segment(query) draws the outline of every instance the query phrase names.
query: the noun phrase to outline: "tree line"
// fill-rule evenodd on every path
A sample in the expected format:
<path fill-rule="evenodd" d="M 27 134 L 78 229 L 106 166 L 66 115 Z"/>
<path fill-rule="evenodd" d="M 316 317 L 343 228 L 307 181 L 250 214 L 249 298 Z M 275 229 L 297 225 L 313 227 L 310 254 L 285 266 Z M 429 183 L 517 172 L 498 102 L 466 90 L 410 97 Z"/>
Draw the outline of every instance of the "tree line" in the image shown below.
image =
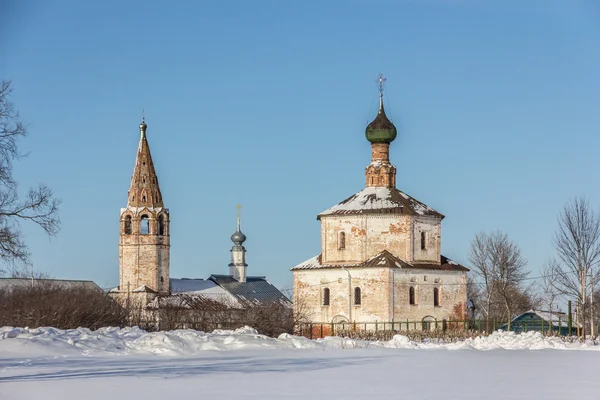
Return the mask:
<path fill-rule="evenodd" d="M 471 243 L 468 259 L 471 267 L 471 274 L 468 279 L 467 289 L 468 297 L 472 303 L 472 317 L 485 319 L 488 333 L 491 321 L 506 321 L 510 330 L 512 318 L 532 308 L 545 310 L 551 312 L 570 301 L 574 304 L 574 312 L 582 326 L 582 335 L 599 333 L 593 331 L 600 304 L 600 291 L 597 286 L 600 276 L 600 215 L 593 209 L 585 198 L 574 198 L 564 206 L 558 217 L 556 230 L 552 240 L 556 255 L 541 268 L 541 276 L 531 278 L 531 271 L 527 269 L 527 262 L 520 249 L 506 234 L 500 231 L 477 233 Z"/>

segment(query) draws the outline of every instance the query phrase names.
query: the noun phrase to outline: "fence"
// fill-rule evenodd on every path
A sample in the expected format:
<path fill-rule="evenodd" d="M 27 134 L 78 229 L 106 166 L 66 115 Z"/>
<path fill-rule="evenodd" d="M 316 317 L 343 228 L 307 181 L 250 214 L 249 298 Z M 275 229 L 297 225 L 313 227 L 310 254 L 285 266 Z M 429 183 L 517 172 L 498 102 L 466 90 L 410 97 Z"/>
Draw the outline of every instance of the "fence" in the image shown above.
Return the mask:
<path fill-rule="evenodd" d="M 364 339 L 390 339 L 395 334 L 406 334 L 411 337 L 421 338 L 430 337 L 464 337 L 476 334 L 484 334 L 496 331 L 498 329 L 507 329 L 507 323 L 503 321 L 491 320 L 468 320 L 396 321 L 386 322 L 382 321 L 368 322 L 346 322 L 334 323 L 318 322 L 302 323 L 298 325 L 296 334 L 312 339 L 330 336 L 341 336 Z M 567 321 L 560 321 L 554 324 L 541 320 L 525 322 L 512 325 L 510 330 L 518 333 L 532 331 L 538 331 L 545 335 L 569 336 L 579 334 L 576 328 L 567 325 Z"/>

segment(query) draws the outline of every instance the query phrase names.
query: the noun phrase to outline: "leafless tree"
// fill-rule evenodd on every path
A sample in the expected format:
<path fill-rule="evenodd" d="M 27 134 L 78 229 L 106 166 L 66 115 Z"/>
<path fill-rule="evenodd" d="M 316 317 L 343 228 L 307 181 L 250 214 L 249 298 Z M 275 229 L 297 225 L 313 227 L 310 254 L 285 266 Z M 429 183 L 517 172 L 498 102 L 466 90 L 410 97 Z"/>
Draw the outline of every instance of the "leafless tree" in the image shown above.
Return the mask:
<path fill-rule="evenodd" d="M 10 99 L 12 89 L 11 82 L 3 79 L 0 83 L 0 257 L 8 267 L 0 270 L 0 274 L 9 275 L 18 275 L 19 269 L 17 265 L 21 263 L 27 263 L 30 255 L 20 228 L 20 221 L 30 221 L 41 227 L 48 235 L 53 236 L 58 232 L 60 223 L 58 212 L 60 201 L 54 197 L 52 190 L 44 184 L 39 184 L 38 188 L 31 188 L 24 197 L 18 194 L 18 185 L 13 176 L 13 162 L 25 156 L 18 150 L 18 140 L 27 135 L 27 128 Z"/>
<path fill-rule="evenodd" d="M 543 306 L 551 313 L 552 313 L 557 301 L 560 294 L 556 288 L 554 283 L 555 279 L 553 272 L 557 263 L 557 260 L 551 260 L 542 270 L 542 277 L 540 294 L 541 298 L 540 301 Z"/>
<path fill-rule="evenodd" d="M 528 276 L 529 272 L 525 270 L 527 262 L 521 254 L 520 249 L 515 243 L 510 240 L 506 234 L 497 231 L 488 236 L 488 252 L 491 263 L 494 265 L 493 272 L 493 278 L 495 282 L 495 288 L 505 307 L 509 331 L 511 328 L 511 320 L 514 314 L 515 309 L 519 303 L 519 298 L 518 293 L 522 292 L 524 279 Z"/>
<path fill-rule="evenodd" d="M 473 267 L 473 272 L 481 282 L 481 287 L 480 291 L 482 311 L 486 318 L 486 332 L 490 330 L 490 320 L 497 306 L 501 302 L 510 330 L 510 321 L 516 310 L 521 308 L 524 303 L 523 282 L 529 272 L 525 270 L 527 262 L 522 256 L 519 247 L 509 239 L 507 235 L 499 231 L 489 234 L 482 232 L 478 233 L 472 241 L 469 261 Z"/>
<path fill-rule="evenodd" d="M 575 198 L 567 203 L 558 217 L 558 228 L 554 236 L 554 243 L 559 259 L 553 266 L 552 271 L 554 287 L 565 297 L 576 299 L 581 313 L 583 329 L 582 335 L 586 335 L 586 313 L 589 307 L 588 300 L 588 285 L 598 281 L 597 265 L 600 260 L 600 217 L 590 206 L 587 200 L 583 198 Z"/>
<path fill-rule="evenodd" d="M 494 279 L 495 273 L 494 268 L 496 267 L 491 263 L 487 252 L 488 244 L 488 236 L 485 232 L 477 233 L 471 244 L 470 252 L 468 259 L 473 268 L 473 272 L 482 283 L 479 292 L 481 301 L 477 308 L 482 312 L 486 319 L 486 331 L 489 332 L 490 328 L 490 317 L 493 297 L 496 283 Z"/>

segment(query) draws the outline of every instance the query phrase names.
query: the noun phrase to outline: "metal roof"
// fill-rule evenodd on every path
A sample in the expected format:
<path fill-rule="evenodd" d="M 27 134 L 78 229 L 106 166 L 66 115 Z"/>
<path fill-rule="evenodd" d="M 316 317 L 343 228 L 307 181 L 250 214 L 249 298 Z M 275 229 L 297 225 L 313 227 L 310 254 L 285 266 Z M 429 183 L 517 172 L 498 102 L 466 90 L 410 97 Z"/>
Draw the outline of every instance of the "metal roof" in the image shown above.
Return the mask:
<path fill-rule="evenodd" d="M 270 303 L 275 302 L 291 306 L 291 301 L 278 289 L 267 281 L 265 277 L 247 277 L 245 282 L 239 282 L 230 275 L 213 275 L 208 278 L 210 279 L 237 299 L 241 304 L 250 306 L 263 303 Z"/>
<path fill-rule="evenodd" d="M 467 268 L 455 262 L 444 256 L 441 256 L 439 264 L 433 263 L 415 263 L 411 264 L 395 256 L 386 249 L 367 260 L 363 262 L 352 264 L 343 264 L 335 265 L 327 264 L 325 265 L 321 263 L 321 255 L 316 256 L 299 264 L 291 269 L 292 271 L 297 270 L 320 269 L 331 268 L 352 267 L 369 268 L 380 267 L 408 269 L 459 271 L 470 271 Z"/>
<path fill-rule="evenodd" d="M 38 285 L 50 285 L 65 288 L 79 288 L 79 287 L 92 290 L 97 290 L 102 291 L 102 288 L 92 281 L 84 280 L 72 280 L 50 279 L 41 279 L 19 278 L 0 278 L 0 290 L 12 287 L 20 287 Z"/>
<path fill-rule="evenodd" d="M 403 192 L 395 188 L 381 187 L 368 187 L 351 196 L 334 206 L 320 213 L 317 218 L 319 219 L 323 216 L 332 215 L 378 214 L 396 214 L 419 215 L 434 216 L 443 219 L 445 216 Z"/>

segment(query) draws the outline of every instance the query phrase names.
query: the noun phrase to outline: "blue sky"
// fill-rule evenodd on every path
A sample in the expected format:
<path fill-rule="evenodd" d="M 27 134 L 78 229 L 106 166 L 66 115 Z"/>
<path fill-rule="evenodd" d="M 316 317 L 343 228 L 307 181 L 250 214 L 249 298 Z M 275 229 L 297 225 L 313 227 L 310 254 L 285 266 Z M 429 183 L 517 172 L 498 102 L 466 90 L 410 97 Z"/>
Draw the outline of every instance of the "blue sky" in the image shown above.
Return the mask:
<path fill-rule="evenodd" d="M 20 145 L 30 155 L 14 166 L 22 189 L 44 181 L 62 198 L 62 232 L 50 241 L 38 227 L 22 225 L 33 255 L 34 268 L 60 278 L 90 279 L 107 288 L 118 283 L 119 210 L 125 206 L 139 136 L 138 125 L 145 108 L 148 136 L 166 207 L 170 207 L 172 223 L 171 277 L 207 277 L 212 273 L 228 273 L 230 235 L 235 231 L 237 203 L 241 203 L 250 275 L 266 275 L 276 286 L 291 287 L 290 267 L 320 252 L 320 230 L 316 214 L 364 188 L 364 167 L 370 162 L 370 149 L 363 130 L 377 112 L 377 74 L 383 72 L 388 78 L 385 94 L 386 111 L 400 131 L 391 151 L 399 188 L 447 216 L 442 225 L 442 253 L 466 265 L 470 242 L 477 231 L 503 230 L 520 246 L 534 275 L 553 254 L 552 237 L 558 212 L 571 197 L 584 196 L 600 210 L 597 150 L 600 146 L 600 3 L 593 1 L 477 1 L 473 0 L 248 2 L 24 1 L 0 1 L 0 78 L 13 80 L 15 105 L 29 124 L 29 135 Z"/>

